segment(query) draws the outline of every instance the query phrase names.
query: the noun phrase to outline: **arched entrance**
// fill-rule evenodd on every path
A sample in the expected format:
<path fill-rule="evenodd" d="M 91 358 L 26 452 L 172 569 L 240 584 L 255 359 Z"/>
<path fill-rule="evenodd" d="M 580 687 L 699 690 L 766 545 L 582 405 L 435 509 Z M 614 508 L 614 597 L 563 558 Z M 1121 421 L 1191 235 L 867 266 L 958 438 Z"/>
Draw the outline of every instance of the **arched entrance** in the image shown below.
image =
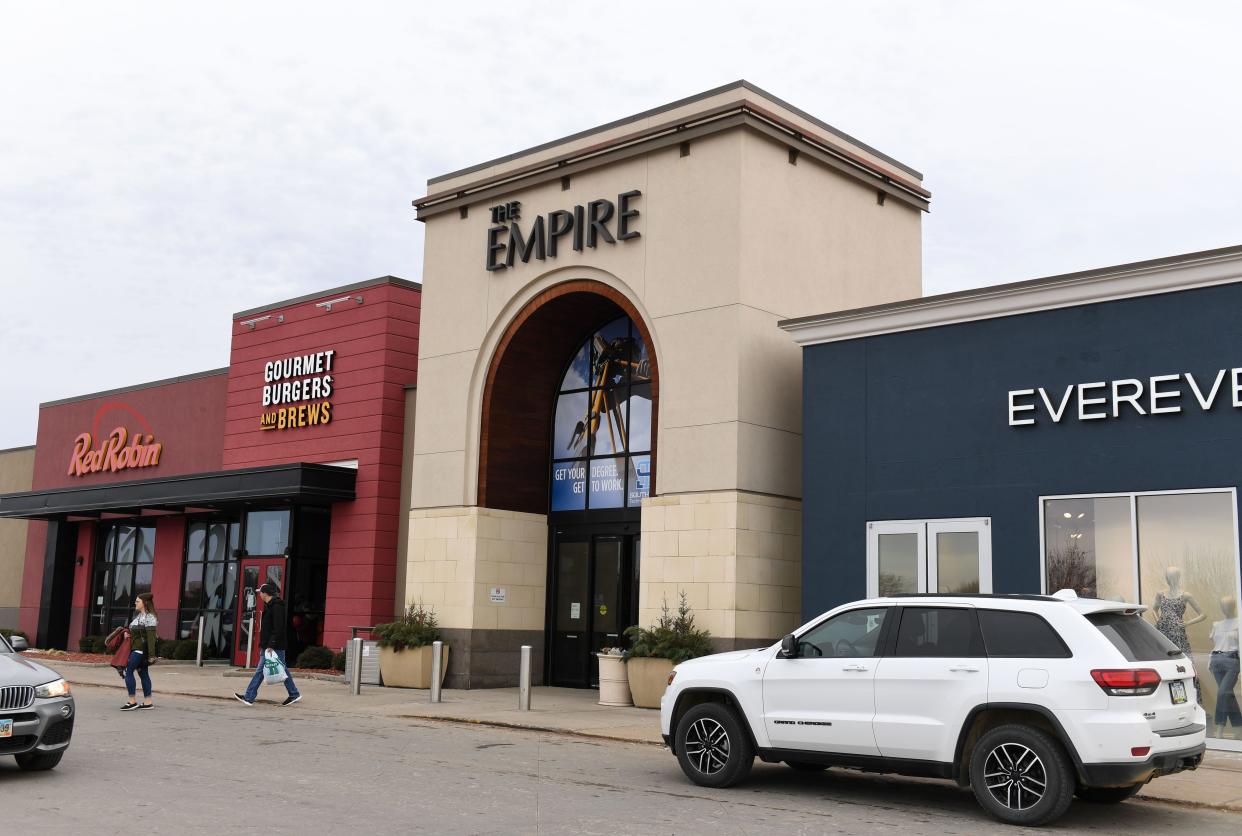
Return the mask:
<path fill-rule="evenodd" d="M 620 646 L 624 629 L 637 621 L 641 499 L 654 492 L 658 371 L 650 335 L 643 321 L 623 294 L 599 282 L 581 280 L 562 283 L 539 295 L 515 317 L 499 344 L 485 383 L 481 430 L 479 504 L 486 507 L 547 515 L 549 524 L 545 638 L 545 682 L 587 688 L 599 681 L 594 653 L 604 646 Z"/>

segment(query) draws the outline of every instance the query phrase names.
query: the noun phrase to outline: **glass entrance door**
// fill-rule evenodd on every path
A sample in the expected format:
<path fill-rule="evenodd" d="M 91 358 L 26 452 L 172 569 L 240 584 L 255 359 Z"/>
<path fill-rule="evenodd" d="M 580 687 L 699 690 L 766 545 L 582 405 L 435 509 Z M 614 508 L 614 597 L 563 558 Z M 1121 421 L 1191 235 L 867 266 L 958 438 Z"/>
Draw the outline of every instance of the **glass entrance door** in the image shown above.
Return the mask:
<path fill-rule="evenodd" d="M 874 597 L 914 593 L 965 594 L 992 591 L 990 527 L 988 518 L 876 522 L 868 523 L 867 596 Z"/>
<path fill-rule="evenodd" d="M 624 629 L 633 623 L 633 607 L 636 591 L 633 582 L 638 537 L 616 534 L 557 535 L 553 548 L 553 600 L 555 611 L 551 614 L 549 684 L 571 687 L 590 687 L 598 684 L 598 661 L 594 655 L 603 647 L 620 646 Z"/>
<path fill-rule="evenodd" d="M 233 663 L 239 666 L 248 665 L 252 667 L 258 664 L 262 651 L 259 642 L 263 603 L 258 593 L 259 587 L 265 583 L 271 582 L 283 593 L 287 559 L 283 557 L 244 558 L 240 563 L 241 577 L 241 586 L 237 601 L 236 640 L 233 655 Z"/>

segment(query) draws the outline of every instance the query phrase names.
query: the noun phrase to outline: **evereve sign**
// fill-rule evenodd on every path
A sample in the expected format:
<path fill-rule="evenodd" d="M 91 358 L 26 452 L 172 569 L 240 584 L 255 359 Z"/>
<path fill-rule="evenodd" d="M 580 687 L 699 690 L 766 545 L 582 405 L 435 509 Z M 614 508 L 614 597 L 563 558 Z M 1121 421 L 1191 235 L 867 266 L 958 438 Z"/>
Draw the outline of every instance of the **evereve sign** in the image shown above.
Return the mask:
<path fill-rule="evenodd" d="M 1067 417 L 1081 421 L 1116 419 L 1127 413 L 1142 415 L 1172 414 L 1197 407 L 1208 412 L 1219 402 L 1229 402 L 1233 408 L 1242 409 L 1242 368 L 1220 369 L 1210 380 L 1197 378 L 1193 373 L 1166 374 L 1140 379 L 1125 379 L 1073 384 L 1050 391 L 1043 387 L 1008 391 L 1008 422 L 1010 426 L 1034 425 L 1042 421 L 1060 422 Z"/>

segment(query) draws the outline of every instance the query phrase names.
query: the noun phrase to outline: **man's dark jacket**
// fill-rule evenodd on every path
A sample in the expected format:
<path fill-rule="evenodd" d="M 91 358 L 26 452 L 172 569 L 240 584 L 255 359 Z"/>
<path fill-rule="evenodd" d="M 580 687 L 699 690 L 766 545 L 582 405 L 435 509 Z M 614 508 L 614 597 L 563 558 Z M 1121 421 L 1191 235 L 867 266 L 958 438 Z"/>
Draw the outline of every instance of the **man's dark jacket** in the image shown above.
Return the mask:
<path fill-rule="evenodd" d="M 283 651 L 287 649 L 287 629 L 286 606 L 284 600 L 274 596 L 264 607 L 261 620 L 260 645 L 262 649 L 271 649 Z"/>

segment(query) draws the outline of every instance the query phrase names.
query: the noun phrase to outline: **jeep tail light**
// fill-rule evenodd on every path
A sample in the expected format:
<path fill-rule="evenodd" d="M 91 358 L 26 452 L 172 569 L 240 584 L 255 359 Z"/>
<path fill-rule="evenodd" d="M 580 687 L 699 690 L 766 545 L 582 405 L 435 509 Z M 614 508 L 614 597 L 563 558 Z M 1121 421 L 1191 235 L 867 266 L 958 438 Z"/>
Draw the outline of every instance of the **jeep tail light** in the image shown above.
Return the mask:
<path fill-rule="evenodd" d="M 1115 696 L 1142 696 L 1152 694 L 1161 682 L 1161 675 L 1155 669 L 1097 669 L 1091 671 L 1092 678 L 1107 694 Z"/>

